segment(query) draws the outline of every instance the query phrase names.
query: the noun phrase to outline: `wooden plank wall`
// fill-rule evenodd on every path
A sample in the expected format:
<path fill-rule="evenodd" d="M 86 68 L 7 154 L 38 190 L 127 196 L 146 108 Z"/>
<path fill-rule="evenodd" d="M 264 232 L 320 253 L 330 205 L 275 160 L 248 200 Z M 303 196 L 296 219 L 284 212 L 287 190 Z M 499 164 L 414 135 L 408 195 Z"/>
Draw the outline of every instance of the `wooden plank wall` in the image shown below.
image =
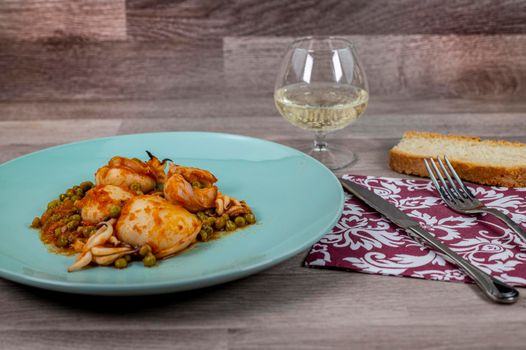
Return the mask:
<path fill-rule="evenodd" d="M 268 98 L 272 95 L 273 82 L 283 50 L 296 35 L 346 35 L 355 42 L 368 75 L 373 99 L 471 99 L 509 102 L 524 101 L 526 93 L 526 0 L 458 0 L 445 2 L 441 0 L 327 0 L 269 1 L 247 0 L 214 1 L 208 0 L 174 1 L 152 0 L 30 0 L 26 1 L 6 0 L 0 4 L 0 119 L 13 119 L 13 103 L 45 103 L 73 101 L 87 103 L 105 101 L 195 101 L 211 99 L 223 104 L 225 98 L 242 100 L 243 96 Z"/>

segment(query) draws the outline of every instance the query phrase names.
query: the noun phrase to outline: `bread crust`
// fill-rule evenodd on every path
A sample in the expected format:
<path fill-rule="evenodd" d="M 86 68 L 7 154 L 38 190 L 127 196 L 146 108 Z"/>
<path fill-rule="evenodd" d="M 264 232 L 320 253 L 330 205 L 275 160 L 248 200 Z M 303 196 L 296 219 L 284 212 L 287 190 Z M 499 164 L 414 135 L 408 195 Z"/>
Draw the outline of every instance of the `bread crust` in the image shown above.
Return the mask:
<path fill-rule="evenodd" d="M 526 166 L 499 166 L 481 165 L 476 163 L 461 161 L 449 158 L 451 163 L 461 178 L 471 182 L 488 185 L 510 187 L 526 187 Z M 389 164 L 390 168 L 397 172 L 416 176 L 428 177 L 427 170 L 424 164 L 424 157 L 409 153 L 399 149 L 395 146 L 389 151 Z M 424 138 L 440 138 L 486 142 L 495 144 L 504 145 L 508 147 L 526 147 L 523 143 L 498 140 L 486 140 L 482 141 L 477 137 L 454 135 L 445 135 L 433 133 L 409 131 L 404 134 L 404 138 L 411 138 L 415 137 Z"/>
<path fill-rule="evenodd" d="M 496 145 L 510 147 L 516 147 L 520 148 L 522 147 L 526 147 L 526 144 L 520 142 L 503 140 L 492 140 L 488 139 L 483 141 L 480 137 L 464 135 L 448 135 L 437 133 L 432 132 L 410 131 L 406 131 L 403 135 L 403 139 L 418 138 L 443 139 L 450 140 L 468 141 L 472 141 L 483 142 L 481 143 Z"/>

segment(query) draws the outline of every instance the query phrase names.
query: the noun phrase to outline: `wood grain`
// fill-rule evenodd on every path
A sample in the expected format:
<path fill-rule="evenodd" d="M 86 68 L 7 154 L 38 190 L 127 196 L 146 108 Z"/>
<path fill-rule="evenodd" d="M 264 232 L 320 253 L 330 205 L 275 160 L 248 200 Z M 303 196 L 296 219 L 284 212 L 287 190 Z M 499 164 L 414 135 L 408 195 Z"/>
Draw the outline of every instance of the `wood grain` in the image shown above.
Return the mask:
<path fill-rule="evenodd" d="M 304 145 L 312 136 L 286 123 L 277 113 L 272 100 L 273 84 L 283 51 L 294 35 L 346 35 L 355 42 L 371 83 L 371 101 L 365 116 L 355 124 L 331 136 L 330 142 L 347 144 L 360 156 L 354 168 L 338 171 L 370 175 L 399 176 L 387 167 L 387 152 L 407 129 L 468 134 L 526 142 L 525 120 L 526 94 L 526 1 L 458 0 L 454 1 L 384 0 L 320 1 L 192 0 L 188 1 L 132 0 L 125 1 L 7 0 L 0 3 L 0 162 L 50 146 L 95 137 L 132 133 L 185 130 L 217 131 L 260 137 L 297 148 Z M 279 265 L 242 280 L 188 292 L 142 297 L 100 297 L 71 295 L 36 289 L 0 279 L 0 349 L 127 349 L 131 347 L 159 349 L 415 349 L 523 349 L 525 343 L 526 297 L 511 307 L 489 303 L 473 285 L 381 276 L 301 267 L 305 251 Z"/>
<path fill-rule="evenodd" d="M 269 1 L 246 0 L 228 1 L 199 0 L 193 1 L 129 0 L 127 4 L 127 20 L 129 37 L 136 40 L 161 40 L 188 41 L 205 46 L 207 42 L 226 36 L 280 36 L 376 34 L 517 34 L 526 32 L 526 25 L 523 14 L 526 10 L 526 3 L 520 0 L 496 1 L 457 0 L 445 3 L 439 0 L 424 1 L 414 0 L 364 0 L 342 1 L 335 0 L 323 1 L 302 0 L 291 2 L 275 0 Z"/>
<path fill-rule="evenodd" d="M 520 127 L 524 122 L 524 114 L 518 114 L 490 113 L 486 114 L 454 113 L 443 115 L 436 113 L 420 113 L 411 115 L 401 114 L 367 114 L 357 122 L 348 127 L 333 134 L 328 138 L 361 140 L 374 139 L 399 139 L 409 126 L 422 131 L 426 131 L 480 136 L 485 137 L 520 138 L 526 137 L 524 130 Z M 124 120 L 118 134 L 145 132 L 180 131 L 205 131 L 236 132 L 246 135 L 278 141 L 301 139 L 309 140 L 311 136 L 310 132 L 294 127 L 281 117 L 271 118 L 235 117 L 222 117 L 219 124 L 216 117 L 203 116 L 197 119 L 193 117 L 165 118 L 141 118 Z"/>
<path fill-rule="evenodd" d="M 311 270 L 295 266 L 290 269 L 306 270 L 314 273 L 289 275 L 259 274 L 236 282 L 192 292 L 163 295 L 155 297 L 117 298 L 83 297 L 81 303 L 78 296 L 42 291 L 0 280 L 0 300 L 9 301 L 3 309 L 3 315 L 16 315 L 16 322 L 8 322 L 7 317 L 0 321 L 0 333 L 13 347 L 28 348 L 39 343 L 45 348 L 60 346 L 61 335 L 71 333 L 71 339 L 103 349 L 120 346 L 116 339 L 140 344 L 147 339 L 151 347 L 181 346 L 218 346 L 226 343 L 228 349 L 247 349 L 347 348 L 350 343 L 356 349 L 367 348 L 389 349 L 402 347 L 484 349 L 501 348 L 520 348 L 525 338 L 524 332 L 519 332 L 524 319 L 523 310 L 525 305 L 523 300 L 509 308 L 489 303 L 478 295 L 474 287 L 463 284 L 426 281 L 323 270 Z M 496 321 L 502 326 L 494 327 Z"/>
<path fill-rule="evenodd" d="M 227 331 L 218 329 L 206 330 L 181 330 L 161 331 L 153 329 L 140 336 L 133 332 L 117 330 L 99 330 L 95 331 L 71 330 L 66 333 L 51 331 L 20 331 L 16 330 L 0 333 L 4 349 L 30 350 L 37 349 L 71 349 L 73 343 L 75 349 L 85 350 L 110 348 L 116 350 L 127 350 L 131 347 L 148 349 L 153 346 L 157 349 L 172 349 L 177 350 L 196 349 L 227 350 Z"/>
<path fill-rule="evenodd" d="M 502 338 L 514 337 L 514 332 L 519 332 L 522 327 L 520 322 L 512 322 L 501 332 L 494 326 L 482 324 L 467 324 L 457 329 L 436 324 L 421 326 L 417 328 L 406 325 L 393 325 L 388 327 L 384 326 L 367 324 L 350 327 L 334 327 L 325 332 L 316 327 L 316 323 L 310 327 L 270 328 L 232 330 L 231 335 L 231 349 L 310 349 L 314 350 L 325 349 L 391 349 L 395 348 L 402 349 L 475 349 L 474 344 L 477 343 L 477 349 L 521 349 L 521 345 L 517 343 L 503 346 Z M 480 333 L 484 333 L 485 344 L 478 344 Z M 427 337 L 421 337 L 419 332 L 424 332 Z"/>
<path fill-rule="evenodd" d="M 17 293 L 16 302 L 3 312 L 11 313 L 14 309 L 20 311 L 17 325 L 2 319 L 0 323 L 0 330 L 4 332 L 17 330 L 38 332 L 49 331 L 65 332 L 78 330 L 101 331 L 118 329 L 130 332 L 140 332 L 144 330 L 233 329 L 243 328 L 257 330 L 263 328 L 283 329 L 312 328 L 313 321 L 317 321 L 320 330 L 328 330 L 328 326 L 358 328 L 376 324 L 382 328 L 398 326 L 421 327 L 436 325 L 451 329 L 460 325 L 492 325 L 486 317 L 493 315 L 495 322 L 507 317 L 509 323 L 501 330 L 513 328 L 507 326 L 524 320 L 523 309 L 526 304 L 522 298 L 514 307 L 504 307 L 487 302 L 473 285 L 391 277 L 327 270 L 311 270 L 296 265 L 295 270 L 313 271 L 307 276 L 299 273 L 291 274 L 259 274 L 234 282 L 191 292 L 175 293 L 153 297 L 126 297 L 110 298 L 83 296 L 83 303 L 79 303 L 79 296 L 38 290 L 18 285 L 2 280 L 2 297 L 11 299 Z M 375 300 L 365 300 L 364 290 L 375 291 Z M 39 306 L 43 309 L 40 314 L 30 315 L 31 311 Z M 480 315 L 465 312 L 478 307 Z M 449 320 L 436 316 L 450 314 Z M 516 339 L 524 339 L 525 335 L 518 333 Z M 419 293 L 410 293 L 411 288 Z M 421 340 L 427 334 L 420 334 Z"/>
<path fill-rule="evenodd" d="M 204 45 L 226 36 L 273 36 L 375 34 L 517 34 L 525 32 L 526 26 L 522 14 L 526 9 L 525 2 L 520 0 L 494 1 L 459 0 L 445 4 L 438 0 L 427 1 L 409 0 L 390 1 L 386 0 L 323 1 L 302 0 L 291 3 L 275 0 L 263 2 L 253 0 L 221 1 L 207 0 L 179 1 L 125 0 L 110 1 L 92 0 L 83 1 L 45 0 L 15 1 L 11 0 L 0 3 L 0 38 L 14 40 L 72 40 L 125 40 L 129 31 L 129 38 L 134 40 L 191 42 L 198 45 Z"/>
<path fill-rule="evenodd" d="M 92 119 L 97 118 L 106 119 L 169 119 L 210 117 L 214 119 L 232 117 L 282 118 L 277 111 L 271 96 L 260 96 L 247 98 L 246 96 L 230 96 L 226 98 L 221 94 L 212 94 L 208 91 L 216 88 L 207 86 L 202 92 L 202 96 L 193 96 L 182 98 L 147 100 L 90 100 L 34 101 L 0 102 L 0 120 L 23 120 Z M 381 98 L 372 95 L 365 117 L 367 119 L 376 114 L 397 115 L 411 115 L 424 113 L 441 115 L 454 113 L 465 114 L 486 114 L 523 113 L 525 106 L 520 100 L 512 101 L 501 100 L 499 101 L 471 99 L 433 99 Z"/>
<path fill-rule="evenodd" d="M 298 149 L 308 143 L 311 137 L 310 133 L 294 127 L 278 116 L 263 116 L 258 118 L 247 114 L 230 116 L 222 115 L 211 115 L 209 110 L 194 110 L 186 115 L 183 113 L 173 116 L 170 110 L 145 115 L 141 112 L 147 109 L 148 104 L 135 113 L 129 112 L 130 105 L 123 103 L 123 111 L 113 111 L 107 116 L 102 109 L 97 108 L 93 111 L 88 111 L 86 106 L 78 107 L 91 118 L 72 119 L 80 113 L 68 113 L 66 119 L 55 119 L 56 115 L 53 109 L 50 115 L 42 108 L 37 120 L 27 120 L 22 116 L 20 120 L 0 121 L 0 145 L 3 149 L 0 155 L 0 162 L 49 146 L 90 138 L 144 132 L 185 131 L 211 131 L 233 133 L 263 138 L 282 143 Z M 403 132 L 409 129 L 467 135 L 476 135 L 488 138 L 498 138 L 526 142 L 526 136 L 521 126 L 525 116 L 521 113 L 455 113 L 451 111 L 447 113 L 381 113 L 368 111 L 363 118 L 351 126 L 329 136 L 330 141 L 345 143 L 361 155 L 359 161 L 353 168 L 353 172 L 363 174 L 372 173 L 391 176 L 396 175 L 384 166 L 387 164 L 387 150 L 397 143 Z M 124 120 L 110 117 L 114 116 L 125 116 Z"/>
<path fill-rule="evenodd" d="M 209 89 L 211 93 L 221 94 L 222 80 L 222 61 L 220 48 L 196 49 L 171 43 L 157 44 L 151 43 L 65 41 L 36 43 L 0 42 L 0 69 L 3 73 L 0 77 L 0 100 L 7 101 L 25 100 L 110 99 L 183 98 L 190 95 L 202 95 L 203 86 L 216 86 L 217 90 Z"/>
<path fill-rule="evenodd" d="M 522 35 L 510 36 L 506 35 L 484 36 L 455 36 L 415 35 L 387 36 L 348 36 L 354 43 L 368 78 L 372 96 L 409 97 L 428 98 L 432 97 L 451 98 L 504 99 L 508 100 L 523 99 L 526 95 L 526 85 L 521 83 L 526 77 L 526 36 Z M 230 90 L 247 94 L 271 94 L 279 67 L 286 48 L 293 38 L 255 37 L 229 37 L 224 39 L 225 75 Z"/>
<path fill-rule="evenodd" d="M 115 120 L 85 119 L 80 123 L 76 123 L 78 128 L 72 127 L 72 122 L 67 120 L 58 120 L 46 121 L 42 120 L 32 121 L 0 121 L 0 146 L 19 145 L 34 145 L 55 143 L 59 144 L 99 137 L 112 136 L 116 134 L 121 125 L 121 120 Z"/>
<path fill-rule="evenodd" d="M 352 347 L 358 349 L 426 348 L 437 349 L 521 349 L 526 339 L 524 331 L 526 298 L 511 307 L 491 304 L 472 285 L 427 281 L 301 267 L 305 252 L 277 266 L 244 279 L 213 287 L 186 292 L 144 297 L 102 297 L 70 295 L 31 288 L 0 279 L 0 338 L 4 349 L 55 349 L 70 348 L 73 342 L 78 349 L 120 349 L 125 347 L 221 349 L 337 349 Z M 26 112 L 36 118 L 39 110 L 50 119 L 31 120 L 21 114 L 21 120 L 0 121 L 1 160 L 57 143 L 81 139 L 91 132 L 120 134 L 151 131 L 194 130 L 224 131 L 256 136 L 294 146 L 306 140 L 307 134 L 288 125 L 282 118 L 265 114 L 266 107 L 254 110 L 255 115 L 242 115 L 251 109 L 244 106 L 237 116 L 215 118 L 209 114 L 214 105 L 185 111 L 181 107 L 176 118 L 170 118 L 171 101 L 155 109 L 157 101 L 125 101 L 93 103 L 67 102 L 39 103 L 5 103 L 13 114 Z M 339 140 L 353 146 L 361 158 L 351 171 L 359 174 L 399 176 L 387 169 L 387 152 L 404 129 L 416 127 L 439 131 L 457 131 L 525 141 L 522 113 L 453 113 L 457 107 L 429 113 L 421 102 L 415 101 L 413 108 L 422 107 L 420 111 L 407 114 L 401 106 L 391 108 L 399 113 L 372 113 L 334 136 Z M 456 101 L 467 110 L 477 107 L 478 101 Z M 265 103 L 246 97 L 247 106 Z M 122 118 L 108 118 L 103 114 L 108 105 L 111 115 Z M 139 116 L 151 108 L 151 115 Z"/>
<path fill-rule="evenodd" d="M 126 23 L 125 0 L 114 0 L 110 1 L 98 0 L 26 0 L 22 1 L 9 0 L 0 2 L 0 40 L 75 40 L 126 40 Z"/>
<path fill-rule="evenodd" d="M 164 100 L 192 98 L 203 103 L 210 98 L 227 100 L 248 96 L 271 97 L 275 78 L 282 56 L 290 38 L 229 38 L 224 39 L 223 47 L 218 43 L 207 48 L 198 48 L 187 44 L 144 42 L 119 42 L 115 43 L 74 41 L 35 43 L 0 42 L 0 101 L 55 100 L 120 100 L 131 99 Z M 414 99 L 448 98 L 453 99 L 473 99 L 511 102 L 524 99 L 526 93 L 526 56 L 526 35 L 484 36 L 353 36 L 349 38 L 355 42 L 369 79 L 372 99 L 380 97 Z"/>

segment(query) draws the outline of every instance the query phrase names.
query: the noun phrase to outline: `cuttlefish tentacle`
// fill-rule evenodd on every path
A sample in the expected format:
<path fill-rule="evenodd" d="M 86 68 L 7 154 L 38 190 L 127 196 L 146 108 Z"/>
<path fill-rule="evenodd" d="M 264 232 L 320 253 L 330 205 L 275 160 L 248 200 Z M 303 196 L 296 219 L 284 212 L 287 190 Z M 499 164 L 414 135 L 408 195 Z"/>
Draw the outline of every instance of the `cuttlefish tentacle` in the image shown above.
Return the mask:
<path fill-rule="evenodd" d="M 73 264 L 68 269 L 69 272 L 77 271 L 88 265 L 93 261 L 100 265 L 108 265 L 112 263 L 117 259 L 125 255 L 134 253 L 138 250 L 130 247 L 106 247 L 102 246 L 113 237 L 113 225 L 116 221 L 115 218 L 101 223 L 101 226 L 95 234 L 91 236 L 83 247 L 81 252 Z"/>

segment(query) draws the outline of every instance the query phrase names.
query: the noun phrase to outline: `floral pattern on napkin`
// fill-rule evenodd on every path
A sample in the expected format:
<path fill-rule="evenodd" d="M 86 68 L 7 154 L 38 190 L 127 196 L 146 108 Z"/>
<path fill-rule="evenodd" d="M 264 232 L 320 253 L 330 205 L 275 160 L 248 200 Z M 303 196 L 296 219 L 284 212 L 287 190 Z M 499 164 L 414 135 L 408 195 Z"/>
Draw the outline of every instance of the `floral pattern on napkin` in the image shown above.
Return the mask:
<path fill-rule="evenodd" d="M 526 243 L 502 222 L 490 215 L 469 216 L 457 213 L 446 207 L 429 180 L 419 180 L 348 175 L 343 177 L 365 186 L 393 204 L 418 222 L 428 231 L 460 255 L 482 270 L 512 285 L 519 286 L 526 286 Z M 432 251 L 415 242 L 407 234 L 358 199 L 347 193 L 342 216 L 334 228 L 312 247 L 305 261 L 305 266 L 336 268 L 376 274 L 402 276 L 436 280 L 468 282 L 472 281 L 457 268 Z M 467 184 L 473 193 L 486 205 L 501 210 L 526 230 L 526 188 L 506 188 Z"/>

